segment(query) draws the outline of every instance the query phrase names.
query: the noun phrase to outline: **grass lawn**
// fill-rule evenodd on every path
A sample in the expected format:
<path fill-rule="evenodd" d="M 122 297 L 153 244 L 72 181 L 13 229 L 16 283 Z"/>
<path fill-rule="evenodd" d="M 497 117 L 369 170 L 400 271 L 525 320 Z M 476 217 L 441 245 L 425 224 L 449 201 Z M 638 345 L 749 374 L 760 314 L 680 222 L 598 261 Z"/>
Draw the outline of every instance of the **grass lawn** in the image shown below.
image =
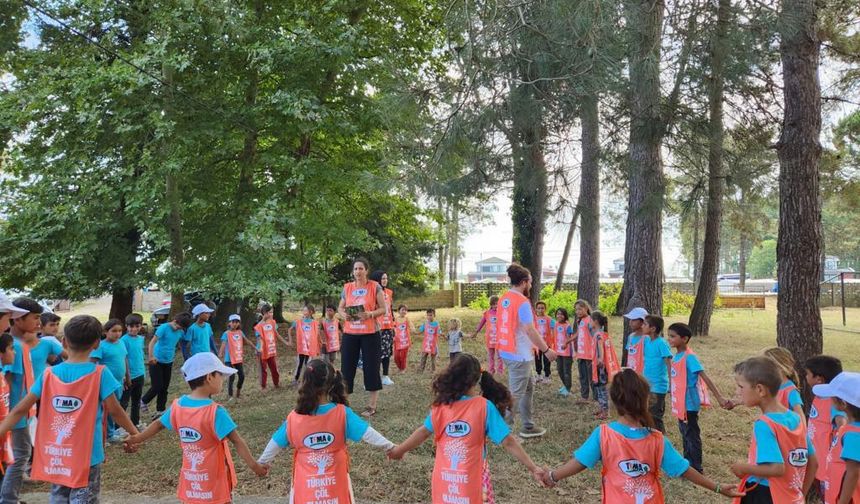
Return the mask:
<path fill-rule="evenodd" d="M 429 502 L 430 478 L 433 462 L 433 445 L 429 442 L 399 462 L 387 462 L 382 453 L 361 444 L 350 446 L 351 473 L 357 498 L 363 502 L 389 502 L 404 503 Z M 711 337 L 692 342 L 706 369 L 725 395 L 733 396 L 734 386 L 730 372 L 734 363 L 775 344 L 776 309 L 770 307 L 766 310 L 722 310 L 715 313 Z M 180 450 L 175 434 L 166 432 L 130 456 L 117 446 L 110 447 L 102 478 L 104 492 L 161 496 L 175 493 L 180 461 Z M 525 450 L 540 464 L 558 465 L 564 461 L 598 424 L 592 418 L 592 407 L 576 407 L 572 398 L 565 400 L 555 396 L 560 383 L 554 371 L 553 384 L 538 386 L 535 400 L 536 420 L 549 431 L 543 439 L 524 441 Z M 551 490 L 539 488 L 524 469 L 500 448 L 491 446 L 489 454 L 497 499 L 501 502 L 530 502 L 587 503 L 600 501 L 600 470 L 584 472 Z M 420 356 L 420 346 L 413 346 L 407 375 L 392 375 L 396 385 L 382 392 L 379 412 L 372 422 L 375 428 L 395 442 L 401 442 L 421 423 L 428 410 L 431 374 L 418 375 L 413 371 Z M 701 416 L 706 474 L 724 483 L 736 482 L 728 469 L 730 462 L 746 458 L 752 424 L 757 412 L 740 407 L 732 411 L 710 409 Z M 295 404 L 295 390 L 259 392 L 257 366 L 247 365 L 244 398 L 226 405 L 255 456 L 261 452 L 272 434 Z M 276 461 L 267 479 L 257 479 L 240 460 L 236 460 L 239 477 L 238 495 L 282 497 L 288 494 L 291 463 L 291 452 L 284 452 Z M 825 330 L 824 352 L 840 357 L 848 370 L 860 370 L 860 334 Z M 683 480 L 669 480 L 665 487 L 668 502 L 729 502 Z M 481 314 L 467 309 L 439 310 L 438 319 L 444 323 L 451 317 L 460 317 L 468 334 L 475 326 Z M 822 312 L 826 327 L 841 327 L 841 311 L 826 309 Z M 666 412 L 668 436 L 677 448 L 681 446 L 676 422 Z M 481 338 L 466 341 L 466 350 L 486 359 Z M 177 371 L 171 384 L 172 398 L 188 390 Z M 279 364 L 283 376 L 290 374 L 294 366 L 293 357 L 281 354 Z M 860 308 L 848 312 L 849 329 L 860 332 Z M 359 410 L 365 406 L 368 395 L 362 391 L 352 397 L 352 407 Z M 610 323 L 616 347 L 620 349 L 620 319 L 614 318 Z M 446 345 L 441 342 L 439 364 L 447 363 Z M 424 314 L 412 313 L 410 318 L 417 323 Z M 673 316 L 666 323 L 684 320 Z"/>

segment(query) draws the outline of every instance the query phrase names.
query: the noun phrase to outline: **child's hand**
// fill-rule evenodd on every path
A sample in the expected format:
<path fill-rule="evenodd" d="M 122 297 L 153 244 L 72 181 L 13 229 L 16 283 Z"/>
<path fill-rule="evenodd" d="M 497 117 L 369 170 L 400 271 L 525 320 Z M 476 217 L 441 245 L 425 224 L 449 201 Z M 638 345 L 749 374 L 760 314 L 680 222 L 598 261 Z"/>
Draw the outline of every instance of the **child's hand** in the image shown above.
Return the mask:
<path fill-rule="evenodd" d="M 386 455 L 389 460 L 401 460 L 405 454 L 400 449 L 399 445 L 395 445 L 394 447 L 386 452 Z"/>
<path fill-rule="evenodd" d="M 138 451 L 139 445 L 137 444 L 133 444 L 126 440 L 123 444 L 123 446 L 125 453 L 135 453 Z"/>
<path fill-rule="evenodd" d="M 557 483 L 553 481 L 550 475 L 551 470 L 547 467 L 543 468 L 543 472 L 541 476 L 542 480 L 541 482 L 543 486 L 547 488 L 551 488 L 555 487 Z"/>
<path fill-rule="evenodd" d="M 736 406 L 732 400 L 728 399 L 722 399 L 724 400 L 720 403 L 721 407 L 727 410 L 731 410 Z"/>
<path fill-rule="evenodd" d="M 736 486 L 731 484 L 725 485 L 720 484 L 720 494 L 724 496 L 733 498 L 738 497 L 742 497 L 746 495 L 746 492 L 739 491 Z"/>
<path fill-rule="evenodd" d="M 255 462 L 253 466 L 251 466 L 252 471 L 259 477 L 267 477 L 269 470 L 269 465 L 265 465 Z"/>
<path fill-rule="evenodd" d="M 740 478 L 743 478 L 747 476 L 746 463 L 737 462 L 730 465 L 730 469 L 734 475 Z"/>

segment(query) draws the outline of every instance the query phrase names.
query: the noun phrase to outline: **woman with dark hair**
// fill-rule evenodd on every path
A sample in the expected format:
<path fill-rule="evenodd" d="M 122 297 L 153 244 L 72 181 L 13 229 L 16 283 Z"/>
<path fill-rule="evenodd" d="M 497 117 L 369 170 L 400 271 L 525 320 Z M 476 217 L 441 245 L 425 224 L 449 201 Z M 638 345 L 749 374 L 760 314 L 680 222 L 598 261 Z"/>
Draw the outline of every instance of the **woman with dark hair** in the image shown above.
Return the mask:
<path fill-rule="evenodd" d="M 386 272 L 382 270 L 376 270 L 368 277 L 382 286 L 386 307 L 386 311 L 379 319 L 380 328 L 382 377 L 381 381 L 384 386 L 394 385 L 394 381 L 390 379 L 389 374 L 390 361 L 393 354 L 394 330 L 393 303 L 393 291 L 387 287 L 389 283 L 389 278 Z"/>
<path fill-rule="evenodd" d="M 365 258 L 357 258 L 353 263 L 353 273 L 354 281 L 345 284 L 341 296 L 338 312 L 344 320 L 343 337 L 341 347 L 341 369 L 347 388 L 347 395 L 353 392 L 356 369 L 360 357 L 364 358 L 363 371 L 365 389 L 370 393 L 369 404 L 361 414 L 369 418 L 376 413 L 379 392 L 382 388 L 380 373 L 380 354 L 381 346 L 378 317 L 382 316 L 387 310 L 383 289 L 380 284 L 368 278 L 369 264 Z"/>

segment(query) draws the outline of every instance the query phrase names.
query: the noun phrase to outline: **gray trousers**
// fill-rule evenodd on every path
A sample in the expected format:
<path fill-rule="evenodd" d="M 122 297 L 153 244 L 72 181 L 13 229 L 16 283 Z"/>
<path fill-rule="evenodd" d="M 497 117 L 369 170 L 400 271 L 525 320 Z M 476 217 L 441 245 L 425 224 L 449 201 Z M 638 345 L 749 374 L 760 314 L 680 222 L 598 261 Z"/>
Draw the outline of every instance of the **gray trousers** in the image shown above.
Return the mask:
<path fill-rule="evenodd" d="M 523 427 L 527 429 L 534 426 L 532 416 L 534 387 L 533 362 L 531 359 L 524 361 L 516 361 L 503 359 L 505 364 L 508 368 L 509 386 L 514 402 L 514 410 L 510 418 L 510 423 L 514 422 L 514 417 L 518 412 L 521 417 Z"/>
<path fill-rule="evenodd" d="M 90 467 L 88 481 L 88 486 L 80 488 L 71 488 L 54 484 L 51 485 L 49 504 L 98 504 L 99 500 L 101 463 Z"/>
<path fill-rule="evenodd" d="M 24 472 L 32 452 L 32 445 L 28 428 L 23 428 L 10 430 L 11 443 L 14 461 L 7 469 L 0 488 L 0 504 L 18 504 L 18 498 L 22 485 Z"/>

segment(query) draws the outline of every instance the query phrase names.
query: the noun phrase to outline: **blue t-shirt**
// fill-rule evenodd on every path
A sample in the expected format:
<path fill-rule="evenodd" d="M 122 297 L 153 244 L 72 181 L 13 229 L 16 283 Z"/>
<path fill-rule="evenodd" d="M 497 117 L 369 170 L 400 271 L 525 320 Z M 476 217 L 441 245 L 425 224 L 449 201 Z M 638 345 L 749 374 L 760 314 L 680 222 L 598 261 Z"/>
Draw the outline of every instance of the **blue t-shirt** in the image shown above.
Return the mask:
<path fill-rule="evenodd" d="M 7 376 L 10 377 L 10 384 L 9 405 L 10 411 L 21 401 L 26 394 L 24 379 L 23 357 L 22 344 L 18 338 L 13 337 L 13 346 L 15 353 L 15 357 L 13 363 L 6 366 Z M 27 427 L 27 418 L 23 417 L 13 427 L 13 429 L 21 429 Z"/>
<path fill-rule="evenodd" d="M 114 343 L 106 339 L 101 341 L 98 347 L 90 353 L 90 358 L 95 359 L 108 368 L 111 372 L 114 378 L 121 383 L 124 381 L 126 372 L 126 364 L 127 350 L 124 344 L 118 340 Z"/>
<path fill-rule="evenodd" d="M 573 458 L 590 469 L 594 467 L 596 463 L 602 460 L 602 454 L 600 448 L 600 425 L 592 431 L 592 432 L 585 442 L 573 453 Z M 690 467 L 690 463 L 679 454 L 669 441 L 668 437 L 664 436 L 664 449 L 660 464 L 661 470 L 671 477 L 679 477 Z M 629 439 L 643 439 L 652 432 L 646 428 L 632 428 L 614 420 L 607 426 Z"/>
<path fill-rule="evenodd" d="M 686 392 L 685 403 L 686 411 L 699 411 L 701 408 L 701 404 L 697 386 L 700 372 L 704 370 L 698 358 L 695 354 L 687 352 L 680 352 L 673 355 L 673 362 L 678 362 L 686 353 Z"/>
<path fill-rule="evenodd" d="M 517 349 L 517 353 L 500 352 L 500 356 L 504 359 L 521 362 L 526 361 L 530 361 L 534 358 L 533 350 L 533 346 L 530 339 L 525 331 L 521 327 L 525 325 L 534 323 L 534 315 L 530 303 L 524 301 L 520 306 L 517 312 L 519 326 L 515 331 Z"/>
<path fill-rule="evenodd" d="M 59 343 L 50 339 L 43 338 L 38 340 L 37 345 L 29 350 L 33 369 L 34 379 L 40 376 L 48 365 L 49 356 L 55 356 L 59 357 L 62 353 L 63 349 Z"/>
<path fill-rule="evenodd" d="M 222 440 L 238 427 L 223 406 L 219 405 L 216 409 L 214 424 L 216 435 L 220 441 Z M 187 395 L 184 395 L 179 398 L 179 405 L 183 407 L 192 408 L 197 408 L 207 406 L 213 403 L 213 399 L 201 399 L 193 398 Z M 171 421 L 171 404 L 160 417 L 160 421 L 165 428 L 170 430 L 174 430 Z"/>
<path fill-rule="evenodd" d="M 485 401 L 486 405 L 486 409 L 485 434 L 493 443 L 497 445 L 501 444 L 510 433 L 510 428 L 506 423 L 495 405 L 489 401 Z M 427 415 L 424 422 L 424 426 L 429 432 L 434 433 L 432 422 L 432 413 Z M 458 401 L 469 399 L 470 397 L 463 395 Z M 484 454 L 486 457 L 486 450 Z"/>
<path fill-rule="evenodd" d="M 354 442 L 360 441 L 370 425 L 351 409 L 351 408 L 345 407 L 346 425 L 345 434 L 347 439 Z M 289 447 L 289 443 L 287 435 L 287 421 L 284 421 L 278 429 L 273 434 L 271 439 L 281 448 L 285 448 Z M 317 407 L 313 414 L 313 416 L 326 414 L 337 406 L 333 403 L 326 403 Z"/>
<path fill-rule="evenodd" d="M 652 340 L 649 336 L 641 336 L 639 337 L 631 337 L 628 343 L 628 348 L 638 343 L 640 338 L 644 338 L 644 370 L 643 375 L 649 383 L 651 387 L 651 392 L 657 394 L 666 394 L 669 390 L 669 380 L 668 371 L 665 359 L 673 357 L 670 348 L 663 337 L 658 337 Z"/>
<path fill-rule="evenodd" d="M 755 420 L 753 434 L 756 445 L 755 464 L 777 463 L 784 463 L 780 448 L 777 441 L 776 434 L 768 424 L 761 420 Z M 796 428 L 799 424 L 801 419 L 793 410 L 781 413 L 767 413 L 766 416 L 777 423 L 782 425 L 791 430 Z M 768 486 L 767 479 L 750 476 L 749 481 L 752 483 L 757 482 L 764 486 Z M 810 456 L 815 454 L 811 439 L 807 435 L 807 449 Z"/>
<path fill-rule="evenodd" d="M 192 355 L 205 352 L 210 352 L 211 350 L 210 342 L 213 336 L 213 331 L 211 326 L 207 321 L 202 326 L 198 323 L 194 323 L 188 328 L 183 337 L 183 340 L 191 342 L 189 350 Z"/>
<path fill-rule="evenodd" d="M 841 459 L 847 461 L 860 462 L 860 433 L 852 432 L 845 432 L 841 438 L 842 448 Z M 860 429 L 860 422 L 851 422 L 849 425 Z"/>
<path fill-rule="evenodd" d="M 157 329 L 155 335 L 157 339 L 153 349 L 154 356 L 157 362 L 167 364 L 173 363 L 178 342 L 183 336 L 185 331 L 181 328 L 174 330 L 170 323 L 162 323 Z"/>
<path fill-rule="evenodd" d="M 797 406 L 803 406 L 803 401 L 799 392 L 796 388 L 790 391 L 788 397 L 788 403 L 789 401 L 788 409 L 793 409 Z M 783 390 L 790 387 L 794 386 L 794 382 L 788 380 L 782 383 L 779 390 Z"/>
<path fill-rule="evenodd" d="M 131 380 L 145 375 L 145 364 L 144 347 L 145 339 L 142 335 L 134 336 L 125 333 L 120 340 L 125 347 L 127 352 L 129 372 Z"/>
<path fill-rule="evenodd" d="M 90 466 L 94 466 L 105 461 L 102 428 L 103 422 L 103 402 L 112 395 L 122 390 L 122 384 L 115 379 L 110 371 L 105 367 L 102 371 L 100 382 L 99 401 L 95 422 L 94 439 L 91 453 Z M 96 371 L 96 364 L 91 362 L 83 363 L 73 363 L 65 362 L 52 368 L 52 372 L 64 383 L 70 383 Z M 44 377 L 40 376 L 36 380 L 30 392 L 37 396 L 41 397 Z"/>

